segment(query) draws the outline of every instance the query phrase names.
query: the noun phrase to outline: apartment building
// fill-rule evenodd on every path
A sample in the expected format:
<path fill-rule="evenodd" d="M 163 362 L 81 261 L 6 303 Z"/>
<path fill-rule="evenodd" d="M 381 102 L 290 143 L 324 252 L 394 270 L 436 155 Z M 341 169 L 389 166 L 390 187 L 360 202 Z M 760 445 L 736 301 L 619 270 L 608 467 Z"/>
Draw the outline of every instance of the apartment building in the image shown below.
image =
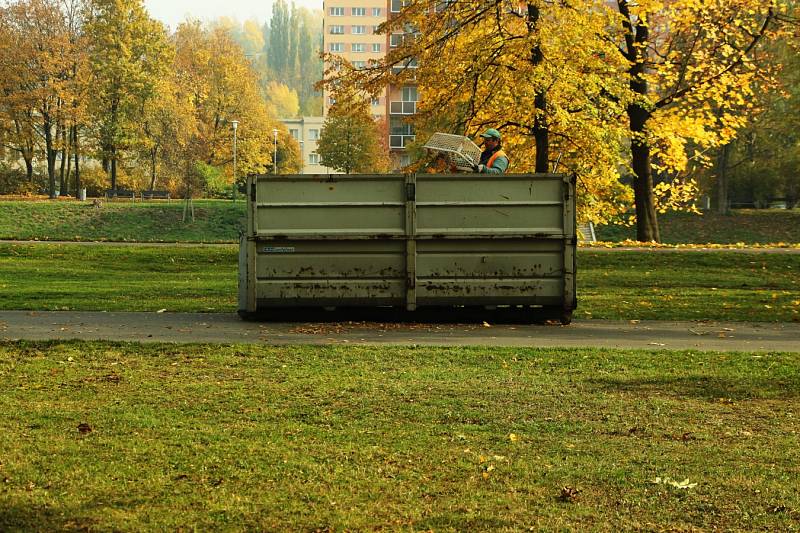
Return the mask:
<path fill-rule="evenodd" d="M 280 119 L 282 123 L 286 126 L 290 134 L 299 144 L 303 163 L 302 174 L 331 174 L 336 172 L 331 169 L 320 164 L 320 158 L 317 152 L 317 145 L 322 129 L 324 121 L 324 117 L 301 117 L 303 118 L 284 119 Z"/>
<path fill-rule="evenodd" d="M 379 35 L 375 33 L 379 25 L 389 19 L 393 13 L 399 13 L 404 4 L 404 0 L 324 0 L 324 31 L 323 44 L 325 51 L 339 55 L 351 62 L 355 67 L 366 66 L 368 59 L 380 59 L 392 48 L 398 46 L 402 42 L 403 34 L 389 35 Z M 410 164 L 410 159 L 405 149 L 415 138 L 413 127 L 404 120 L 416 113 L 418 94 L 416 83 L 409 83 L 402 86 L 389 86 L 376 98 L 371 101 L 371 112 L 376 119 L 387 119 L 389 128 L 389 137 L 388 142 L 396 167 L 400 168 Z M 327 91 L 324 95 L 324 114 L 326 115 L 334 100 Z"/>

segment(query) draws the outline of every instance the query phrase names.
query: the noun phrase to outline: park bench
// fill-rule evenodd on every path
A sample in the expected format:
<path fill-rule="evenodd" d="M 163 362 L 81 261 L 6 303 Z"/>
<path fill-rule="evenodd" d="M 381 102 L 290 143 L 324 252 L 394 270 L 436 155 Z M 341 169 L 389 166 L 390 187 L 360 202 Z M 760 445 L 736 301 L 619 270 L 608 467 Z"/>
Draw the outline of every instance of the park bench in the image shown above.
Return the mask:
<path fill-rule="evenodd" d="M 110 189 L 105 191 L 105 198 L 110 200 L 114 198 L 129 198 L 132 200 L 136 200 L 136 195 L 135 191 L 131 190 L 123 189 Z"/>
<path fill-rule="evenodd" d="M 141 192 L 141 199 L 144 200 L 163 199 L 170 200 L 170 195 L 169 191 L 161 190 L 149 190 Z"/>

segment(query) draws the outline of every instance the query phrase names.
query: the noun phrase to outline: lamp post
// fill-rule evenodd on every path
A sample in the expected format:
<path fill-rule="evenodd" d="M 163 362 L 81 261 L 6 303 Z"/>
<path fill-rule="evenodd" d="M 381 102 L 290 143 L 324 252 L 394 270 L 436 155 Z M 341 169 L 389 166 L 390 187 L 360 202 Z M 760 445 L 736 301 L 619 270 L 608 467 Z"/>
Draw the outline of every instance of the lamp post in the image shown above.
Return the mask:
<path fill-rule="evenodd" d="M 277 174 L 277 148 L 278 132 L 277 128 L 276 128 L 272 130 L 274 141 L 274 174 Z"/>
<path fill-rule="evenodd" d="M 236 190 L 237 186 L 236 182 L 237 170 L 237 134 L 238 124 L 239 124 L 237 120 L 233 120 L 231 123 L 233 130 L 233 184 L 232 197 L 234 204 L 236 201 Z"/>

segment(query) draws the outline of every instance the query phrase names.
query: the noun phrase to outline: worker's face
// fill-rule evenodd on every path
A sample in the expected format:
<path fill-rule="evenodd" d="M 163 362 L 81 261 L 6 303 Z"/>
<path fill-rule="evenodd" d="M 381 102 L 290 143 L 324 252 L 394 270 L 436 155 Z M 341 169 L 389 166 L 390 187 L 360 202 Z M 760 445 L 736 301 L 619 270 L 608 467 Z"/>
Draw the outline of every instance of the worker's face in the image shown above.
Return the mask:
<path fill-rule="evenodd" d="M 489 137 L 491 138 L 485 138 L 484 141 L 484 146 L 488 149 L 492 149 L 496 148 L 499 144 L 500 141 L 498 139 Z"/>

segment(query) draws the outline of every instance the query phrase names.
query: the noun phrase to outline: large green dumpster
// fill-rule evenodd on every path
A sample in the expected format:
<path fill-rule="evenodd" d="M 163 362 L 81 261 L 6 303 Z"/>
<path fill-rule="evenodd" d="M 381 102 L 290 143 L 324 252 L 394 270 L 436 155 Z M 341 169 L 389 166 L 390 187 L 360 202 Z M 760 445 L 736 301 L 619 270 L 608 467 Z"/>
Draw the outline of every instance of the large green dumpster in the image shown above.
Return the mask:
<path fill-rule="evenodd" d="M 547 308 L 568 323 L 576 306 L 576 268 L 575 177 L 558 174 L 453 174 L 385 175 L 270 175 L 250 178 L 246 231 L 241 238 L 239 308 L 243 317 L 276 308 L 311 307 L 391 306 L 413 311 L 421 307 L 464 306 Z"/>

